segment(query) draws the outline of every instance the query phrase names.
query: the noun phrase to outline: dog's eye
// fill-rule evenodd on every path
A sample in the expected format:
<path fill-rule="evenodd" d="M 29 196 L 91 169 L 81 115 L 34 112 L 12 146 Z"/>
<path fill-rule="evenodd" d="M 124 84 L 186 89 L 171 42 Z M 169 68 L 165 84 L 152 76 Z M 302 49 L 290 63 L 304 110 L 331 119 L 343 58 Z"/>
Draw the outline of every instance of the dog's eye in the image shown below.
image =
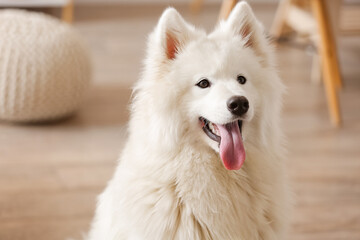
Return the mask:
<path fill-rule="evenodd" d="M 245 77 L 241 75 L 238 75 L 237 77 L 237 81 L 241 84 L 245 84 L 246 82 L 247 81 Z"/>
<path fill-rule="evenodd" d="M 205 78 L 203 79 L 196 84 L 196 86 L 197 86 L 201 88 L 206 88 L 210 87 L 210 83 L 208 79 Z"/>

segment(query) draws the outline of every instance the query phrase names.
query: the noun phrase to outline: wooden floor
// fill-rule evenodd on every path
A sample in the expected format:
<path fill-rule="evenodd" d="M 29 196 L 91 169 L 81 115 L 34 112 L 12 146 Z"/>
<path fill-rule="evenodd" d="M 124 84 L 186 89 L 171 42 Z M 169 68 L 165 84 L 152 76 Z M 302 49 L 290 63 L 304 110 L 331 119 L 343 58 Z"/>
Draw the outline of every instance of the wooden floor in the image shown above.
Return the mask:
<path fill-rule="evenodd" d="M 94 84 L 81 110 L 73 118 L 51 125 L 13 125 L 0 122 L 0 240 L 61 240 L 71 237 L 79 239 L 82 232 L 86 232 L 93 215 L 96 195 L 102 190 L 114 171 L 115 161 L 126 139 L 126 125 L 128 117 L 127 106 L 130 94 L 130 88 L 139 75 L 145 45 L 146 35 L 154 26 L 163 7 L 149 6 L 139 8 L 121 6 L 111 7 L 83 7 L 76 10 L 75 26 L 88 42 L 93 56 L 94 72 Z M 340 51 L 345 87 L 340 95 L 344 124 L 342 129 L 334 129 L 329 122 L 323 87 L 309 82 L 311 59 L 304 51 L 281 45 L 277 50 L 280 72 L 289 90 L 284 102 L 283 126 L 288 137 L 289 147 L 289 156 L 288 167 L 296 199 L 289 239 L 294 240 L 360 240 L 360 234 L 360 56 L 360 39 L 347 37 L 340 40 Z M 178 8 L 188 20 L 209 29 L 215 23 L 219 7 L 214 5 L 205 8 L 199 16 L 191 15 L 186 7 Z M 268 28 L 273 16 L 274 7 L 266 5 L 254 5 L 255 12 Z"/>

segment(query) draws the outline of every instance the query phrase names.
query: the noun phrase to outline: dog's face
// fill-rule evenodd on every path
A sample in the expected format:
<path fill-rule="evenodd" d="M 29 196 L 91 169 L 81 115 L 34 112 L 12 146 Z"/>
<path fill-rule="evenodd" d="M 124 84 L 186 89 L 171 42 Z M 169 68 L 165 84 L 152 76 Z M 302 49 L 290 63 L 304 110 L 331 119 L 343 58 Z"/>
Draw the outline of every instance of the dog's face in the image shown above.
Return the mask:
<path fill-rule="evenodd" d="M 158 48 L 152 49 L 147 64 L 163 80 L 154 82 L 156 92 L 153 97 L 159 100 L 153 102 L 168 115 L 168 121 L 178 121 L 170 124 L 169 129 L 176 129 L 176 135 L 180 135 L 179 131 L 191 136 L 198 142 L 208 145 L 215 151 L 219 153 L 226 169 L 236 170 L 240 168 L 244 162 L 246 154 L 246 139 L 255 137 L 258 120 L 261 116 L 274 109 L 267 101 L 272 101 L 271 93 L 277 83 L 277 76 L 270 66 L 266 40 L 259 25 L 250 8 L 245 2 L 237 4 L 226 22 L 222 22 L 216 30 L 208 35 L 186 23 L 174 9 L 169 9 L 164 12 L 152 37 L 153 41 L 148 47 L 153 48 L 156 44 Z M 274 99 L 274 104 L 278 104 L 278 100 Z"/>

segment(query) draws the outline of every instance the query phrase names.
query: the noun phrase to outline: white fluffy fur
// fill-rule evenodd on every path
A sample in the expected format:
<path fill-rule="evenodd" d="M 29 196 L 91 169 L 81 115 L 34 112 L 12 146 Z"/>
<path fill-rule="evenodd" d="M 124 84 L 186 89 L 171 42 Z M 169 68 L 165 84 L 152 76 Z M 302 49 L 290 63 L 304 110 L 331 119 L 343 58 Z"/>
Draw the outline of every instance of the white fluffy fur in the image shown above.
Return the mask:
<path fill-rule="evenodd" d="M 144 75 L 135 87 L 129 131 L 129 136 L 118 165 L 115 175 L 99 198 L 97 210 L 88 239 L 92 240 L 175 239 L 187 240 L 214 239 L 224 240 L 233 239 L 252 240 L 265 239 L 282 239 L 285 232 L 288 212 L 287 190 L 283 166 L 284 154 L 279 119 L 283 86 L 272 64 L 271 52 L 260 26 L 247 3 L 242 2 L 237 4 L 227 21 L 222 23 L 209 35 L 186 23 L 174 9 L 170 8 L 164 12 L 154 32 L 150 35 Z M 240 170 L 232 171 L 226 170 L 219 156 L 218 144 L 207 137 L 199 125 L 199 116 L 203 116 L 215 123 L 226 123 L 232 120 L 232 116 L 226 107 L 226 100 L 235 95 L 243 95 L 249 100 L 250 108 L 243 125 L 243 134 L 246 157 L 245 163 Z M 169 59 L 167 44 L 168 40 L 176 44 L 177 51 L 174 59 Z M 212 82 L 211 88 L 201 89 L 195 85 L 204 76 Z M 238 73 L 247 77 L 247 84 L 241 85 L 235 80 Z"/>

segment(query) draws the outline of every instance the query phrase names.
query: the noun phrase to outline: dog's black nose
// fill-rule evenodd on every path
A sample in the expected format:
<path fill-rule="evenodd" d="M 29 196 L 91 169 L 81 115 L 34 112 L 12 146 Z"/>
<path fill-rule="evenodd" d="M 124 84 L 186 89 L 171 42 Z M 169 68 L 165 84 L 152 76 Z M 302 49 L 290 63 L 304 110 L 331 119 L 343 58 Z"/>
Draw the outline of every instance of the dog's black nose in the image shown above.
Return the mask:
<path fill-rule="evenodd" d="M 229 111 L 234 114 L 238 116 L 241 116 L 247 112 L 249 108 L 249 103 L 247 99 L 243 96 L 232 96 L 227 102 L 227 106 Z"/>

